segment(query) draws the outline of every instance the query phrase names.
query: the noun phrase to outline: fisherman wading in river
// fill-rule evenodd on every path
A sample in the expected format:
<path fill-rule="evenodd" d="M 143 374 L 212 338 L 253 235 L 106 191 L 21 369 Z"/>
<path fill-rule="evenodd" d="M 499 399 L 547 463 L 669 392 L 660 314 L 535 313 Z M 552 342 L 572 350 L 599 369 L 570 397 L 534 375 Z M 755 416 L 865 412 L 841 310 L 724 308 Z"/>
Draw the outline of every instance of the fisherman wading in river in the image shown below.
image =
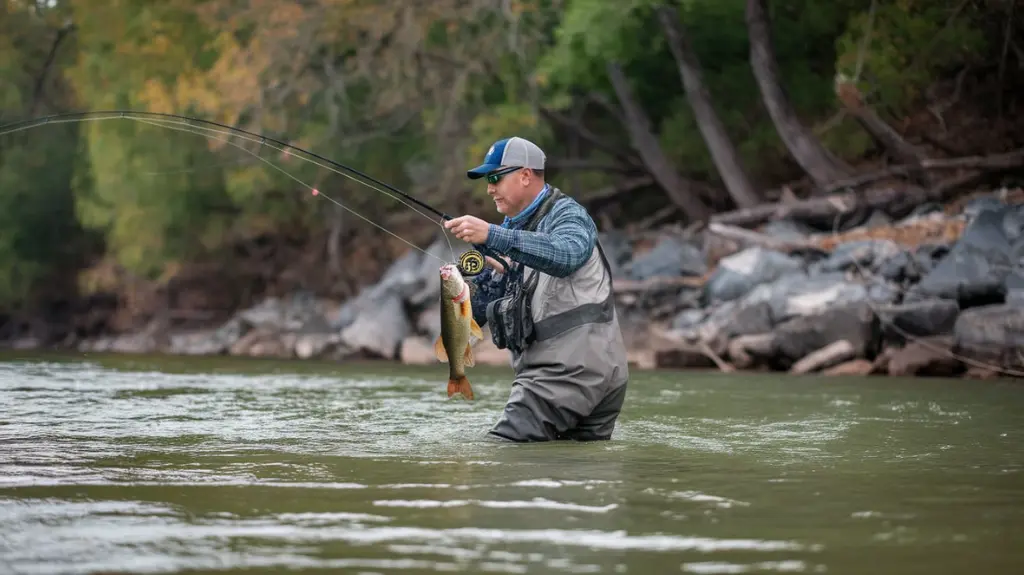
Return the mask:
<path fill-rule="evenodd" d="M 479 326 L 488 325 L 497 347 L 510 350 L 515 377 L 503 415 L 489 433 L 498 438 L 519 442 L 570 439 L 583 441 L 610 439 L 625 398 L 628 375 L 626 352 L 613 302 L 611 270 L 597 237 L 597 226 L 581 205 L 544 181 L 545 155 L 539 147 L 524 138 L 514 137 L 497 141 L 486 154 L 482 165 L 467 171 L 470 179 L 487 178 L 487 190 L 505 219 L 499 227 L 469 214 L 447 221 L 444 225 L 463 241 L 506 255 L 505 263 L 487 257 L 488 268 L 470 280 L 477 288 L 472 296 L 472 316 Z"/>

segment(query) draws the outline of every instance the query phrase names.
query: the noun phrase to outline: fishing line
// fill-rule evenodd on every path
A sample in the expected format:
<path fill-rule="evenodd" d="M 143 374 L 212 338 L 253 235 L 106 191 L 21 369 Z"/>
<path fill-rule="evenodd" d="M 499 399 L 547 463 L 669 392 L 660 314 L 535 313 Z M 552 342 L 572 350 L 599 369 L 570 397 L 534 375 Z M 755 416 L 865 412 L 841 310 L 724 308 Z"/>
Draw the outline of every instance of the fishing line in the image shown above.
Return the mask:
<path fill-rule="evenodd" d="M 191 133 L 231 145 L 249 154 L 290 178 L 301 185 L 312 191 L 314 196 L 322 197 L 396 238 L 424 254 L 438 260 L 443 264 L 447 262 L 419 247 L 398 235 L 377 224 L 368 218 L 311 186 L 297 177 L 255 153 L 229 140 L 215 137 L 196 130 L 191 125 L 185 128 L 170 126 L 159 120 L 155 121 L 139 118 L 133 120 L 137 122 L 167 129 Z M 173 122 L 180 125 L 182 122 Z"/>
<path fill-rule="evenodd" d="M 870 296 L 865 301 L 879 321 L 889 326 L 909 342 L 916 343 L 940 354 L 968 365 L 1016 377 L 1024 377 L 1024 371 L 1016 370 L 974 360 L 957 354 L 950 350 L 931 343 L 925 338 L 912 335 L 898 326 L 892 321 L 887 321 L 870 299 Z M 856 258 L 850 258 L 862 277 L 867 279 L 884 283 L 884 279 L 879 278 L 871 272 L 860 265 Z M 839 221 L 843 213 L 838 213 L 834 219 L 832 234 L 834 238 L 838 238 Z M 899 286 L 895 286 L 904 296 L 908 291 Z"/>
<path fill-rule="evenodd" d="M 116 119 L 127 119 L 168 129 L 183 131 L 230 144 L 262 161 L 313 191 L 314 195 L 322 195 L 333 203 L 425 254 L 426 251 L 319 191 L 254 152 L 230 141 L 212 137 L 211 133 L 249 141 L 268 147 L 331 171 L 381 193 L 408 207 L 441 228 L 449 248 L 453 263 L 456 259 L 453 245 L 442 223 L 453 218 L 396 188 L 350 167 L 291 144 L 267 136 L 217 122 L 173 114 L 114 110 L 61 114 L 8 124 L 0 127 L 1 136 L 49 124 L 67 123 Z M 459 264 L 465 268 L 482 268 L 483 256 L 473 249 L 462 255 Z M 441 220 L 436 220 L 402 198 L 406 199 L 438 216 Z M 479 269 L 464 269 L 463 272 L 473 276 Z M 356 178 L 346 172 L 356 175 L 370 182 Z M 434 258 L 445 263 L 440 257 L 430 254 Z M 209 128 L 204 125 L 215 126 L 222 129 Z M 176 128 L 171 126 L 184 126 L 187 128 Z M 466 261 L 473 265 L 465 266 Z"/>

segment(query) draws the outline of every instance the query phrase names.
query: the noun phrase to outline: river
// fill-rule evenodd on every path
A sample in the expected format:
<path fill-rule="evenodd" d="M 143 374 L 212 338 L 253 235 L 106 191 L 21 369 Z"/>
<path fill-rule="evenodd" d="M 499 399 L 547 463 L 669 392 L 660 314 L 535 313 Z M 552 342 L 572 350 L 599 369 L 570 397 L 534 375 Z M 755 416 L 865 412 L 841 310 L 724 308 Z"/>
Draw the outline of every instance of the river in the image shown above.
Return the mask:
<path fill-rule="evenodd" d="M 139 573 L 196 572 L 453 573 L 874 573 L 925 574 L 1024 573 L 1024 386 L 1018 382 L 794 377 L 663 372 L 634 373 L 626 406 L 612 442 L 514 445 L 487 442 L 481 437 L 501 411 L 508 392 L 508 370 L 470 368 L 476 402 L 446 400 L 446 368 L 185 357 L 29 355 L 0 354 L 0 573 Z"/>

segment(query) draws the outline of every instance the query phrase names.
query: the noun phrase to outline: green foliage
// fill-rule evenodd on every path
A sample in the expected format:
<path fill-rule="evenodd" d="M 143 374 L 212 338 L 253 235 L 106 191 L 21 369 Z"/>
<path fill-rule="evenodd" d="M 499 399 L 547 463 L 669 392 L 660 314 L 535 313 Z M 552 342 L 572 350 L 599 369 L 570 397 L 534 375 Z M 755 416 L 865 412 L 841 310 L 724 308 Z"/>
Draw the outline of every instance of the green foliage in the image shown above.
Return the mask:
<path fill-rule="evenodd" d="M 405 0 L 285 0 L 245 3 L 216 0 L 166 0 L 160 3 L 65 0 L 47 3 L 0 1 L 0 117 L 3 122 L 54 111 L 122 108 L 193 115 L 265 133 L 349 165 L 447 209 L 462 189 L 483 190 L 462 176 L 497 138 L 519 135 L 536 140 L 553 160 L 565 157 L 564 128 L 545 121 L 540 107 L 574 113 L 589 101 L 581 120 L 598 139 L 621 149 L 629 149 L 628 129 L 598 99 L 618 105 L 605 70 L 609 61 L 620 63 L 668 158 L 685 177 L 714 182 L 719 178 L 685 95 L 678 70 L 655 12 L 665 1 L 677 9 L 715 109 L 751 175 L 760 182 L 783 177 L 790 158 L 765 110 L 750 67 L 744 0 L 518 0 L 506 3 L 469 3 L 458 0 L 412 3 Z M 334 171 L 239 137 L 116 120 L 45 128 L 0 140 L 0 269 L 0 304 L 22 298 L 57 268 L 71 265 L 77 225 L 102 235 L 108 255 L 137 275 L 156 278 L 179 263 L 253 234 L 324 225 L 334 208 L 308 194 L 312 186 L 376 221 L 409 208 Z M 980 27 L 982 5 L 925 0 L 878 1 L 872 15 L 870 0 L 782 0 L 771 2 L 772 35 L 783 88 L 805 125 L 817 129 L 837 111 L 835 77 L 855 77 L 871 105 L 890 114 L 906 114 L 937 77 L 951 75 L 966 63 L 990 59 L 994 39 Z M 821 134 L 826 147 L 851 160 L 875 146 L 858 124 L 848 118 Z M 621 179 L 618 171 L 594 169 L 552 174 L 569 192 L 581 196 Z M 70 19 L 76 28 L 48 69 L 41 99 L 35 90 L 58 30 Z M 590 147 L 593 163 L 611 163 L 604 151 Z"/>

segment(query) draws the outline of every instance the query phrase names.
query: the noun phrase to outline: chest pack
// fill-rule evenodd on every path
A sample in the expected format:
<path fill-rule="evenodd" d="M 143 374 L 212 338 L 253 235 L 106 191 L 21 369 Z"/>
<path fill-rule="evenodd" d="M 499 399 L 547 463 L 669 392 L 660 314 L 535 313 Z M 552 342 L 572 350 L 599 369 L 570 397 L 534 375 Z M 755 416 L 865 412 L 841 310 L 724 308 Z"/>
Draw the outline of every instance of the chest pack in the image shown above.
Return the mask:
<path fill-rule="evenodd" d="M 523 265 L 511 261 L 504 278 L 505 286 L 505 296 L 489 303 L 486 310 L 487 322 L 490 328 L 493 343 L 500 349 L 507 349 L 517 355 L 521 354 L 531 343 L 551 337 L 566 330 L 590 321 L 610 321 L 613 313 L 613 295 L 610 291 L 605 303 L 583 305 L 581 310 L 571 310 L 550 318 L 544 319 L 538 327 L 533 320 L 532 301 L 541 274 L 535 270 L 527 275 Z M 541 221 L 558 201 L 566 197 L 559 189 L 551 188 L 542 202 L 521 229 L 525 231 L 535 231 Z M 611 270 L 600 243 L 596 245 L 605 268 L 611 279 Z"/>

